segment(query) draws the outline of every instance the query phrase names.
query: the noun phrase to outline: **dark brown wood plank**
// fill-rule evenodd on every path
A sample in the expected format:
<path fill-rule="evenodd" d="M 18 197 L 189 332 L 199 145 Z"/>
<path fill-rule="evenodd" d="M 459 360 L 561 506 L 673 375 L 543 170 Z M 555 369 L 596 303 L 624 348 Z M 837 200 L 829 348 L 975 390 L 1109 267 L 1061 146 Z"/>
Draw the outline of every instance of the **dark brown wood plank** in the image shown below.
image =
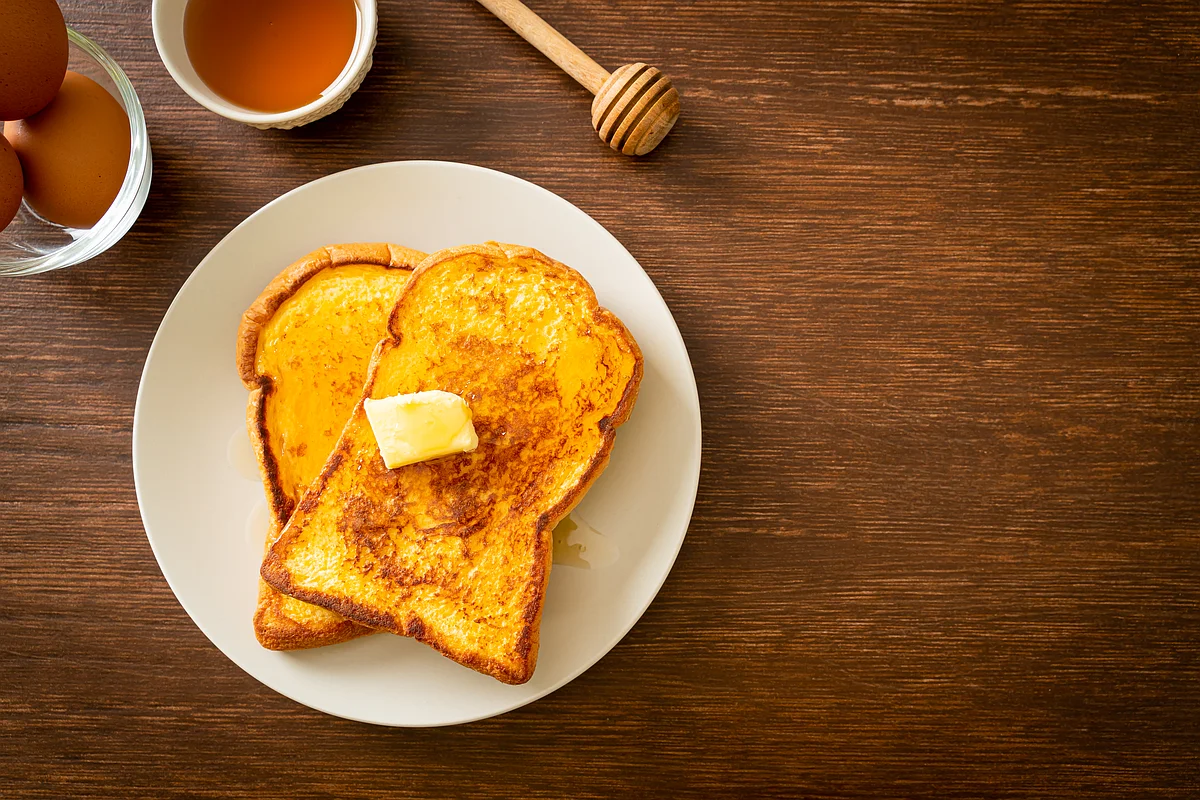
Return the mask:
<path fill-rule="evenodd" d="M 1194 3 L 976 2 L 533 3 L 536 9 L 608 68 L 639 59 L 662 67 L 684 94 L 684 119 L 662 148 L 638 162 L 608 152 L 588 126 L 589 96 L 473 2 L 382 3 L 376 65 L 362 88 L 339 114 L 295 132 L 256 132 L 203 111 L 174 85 L 153 50 L 149 2 L 66 3 L 68 22 L 109 49 L 133 78 L 145 105 L 156 162 L 152 195 L 138 224 L 115 249 L 83 267 L 0 285 L 0 795 L 22 797 L 250 797 L 969 796 L 1194 797 L 1200 786 L 1200 199 L 1200 13 Z M 705 421 L 704 467 L 694 521 L 674 572 L 642 621 L 602 662 L 553 696 L 502 717 L 452 729 L 387 731 L 327 717 L 276 695 L 231 665 L 191 623 L 160 576 L 140 525 L 130 467 L 130 427 L 140 367 L 163 312 L 191 269 L 242 218 L 288 189 L 339 169 L 405 157 L 461 160 L 508 171 L 558 192 L 606 225 L 648 269 L 676 316 L 694 362 Z"/>

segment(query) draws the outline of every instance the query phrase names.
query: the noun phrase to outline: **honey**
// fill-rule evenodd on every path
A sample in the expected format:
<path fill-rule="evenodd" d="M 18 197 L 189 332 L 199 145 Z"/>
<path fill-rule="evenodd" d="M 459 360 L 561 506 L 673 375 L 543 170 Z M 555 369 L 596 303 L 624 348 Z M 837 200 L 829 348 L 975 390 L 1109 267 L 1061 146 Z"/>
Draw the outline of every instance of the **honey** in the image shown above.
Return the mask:
<path fill-rule="evenodd" d="M 184 14 L 184 35 L 187 52 L 196 73 L 213 92 L 230 102 L 252 111 L 274 113 L 293 110 L 316 100 L 339 77 L 349 60 L 355 44 L 358 13 L 355 0 L 189 0 Z"/>

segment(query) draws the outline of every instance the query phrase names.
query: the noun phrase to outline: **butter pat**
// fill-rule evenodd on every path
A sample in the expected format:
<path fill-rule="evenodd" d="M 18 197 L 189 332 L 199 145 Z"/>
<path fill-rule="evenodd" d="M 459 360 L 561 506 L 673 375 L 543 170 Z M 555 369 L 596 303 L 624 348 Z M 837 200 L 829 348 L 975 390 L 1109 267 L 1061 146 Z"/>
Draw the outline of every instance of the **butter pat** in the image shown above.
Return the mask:
<path fill-rule="evenodd" d="M 386 467 L 390 469 L 451 454 L 476 450 L 478 439 L 473 426 L 471 410 L 460 396 L 444 391 L 434 390 L 364 401 L 364 409 Z"/>

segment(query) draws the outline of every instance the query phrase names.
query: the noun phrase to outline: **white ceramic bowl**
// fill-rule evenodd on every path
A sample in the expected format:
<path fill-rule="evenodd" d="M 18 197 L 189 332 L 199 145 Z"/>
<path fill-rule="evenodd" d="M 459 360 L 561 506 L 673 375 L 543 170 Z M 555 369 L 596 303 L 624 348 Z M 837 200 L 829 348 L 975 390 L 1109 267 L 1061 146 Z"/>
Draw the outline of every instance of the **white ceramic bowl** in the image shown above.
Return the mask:
<path fill-rule="evenodd" d="M 319 98 L 308 104 L 286 112 L 272 113 L 256 112 L 226 101 L 210 89 L 197 74 L 188 56 L 184 38 L 184 13 L 188 0 L 152 0 L 152 28 L 159 55 L 170 74 L 180 87 L 199 104 L 224 117 L 262 129 L 273 128 L 288 129 L 310 123 L 338 110 L 361 84 L 371 66 L 377 31 L 377 0 L 355 0 L 358 13 L 358 25 L 354 47 L 343 71 Z"/>

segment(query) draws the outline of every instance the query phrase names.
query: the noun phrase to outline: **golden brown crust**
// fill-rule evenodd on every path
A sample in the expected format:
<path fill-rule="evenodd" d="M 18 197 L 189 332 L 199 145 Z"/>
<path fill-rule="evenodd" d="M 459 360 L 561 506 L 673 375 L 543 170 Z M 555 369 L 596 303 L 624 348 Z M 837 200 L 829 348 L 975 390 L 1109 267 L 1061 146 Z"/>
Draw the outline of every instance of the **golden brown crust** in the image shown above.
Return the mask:
<path fill-rule="evenodd" d="M 239 376 L 248 390 L 253 390 L 259 386 L 259 377 L 255 368 L 259 336 L 263 328 L 282 304 L 294 294 L 304 283 L 323 269 L 350 264 L 367 264 L 393 268 L 412 269 L 426 257 L 424 253 L 397 245 L 385 243 L 349 243 L 319 248 L 298 260 L 279 273 L 263 290 L 243 315 L 237 337 L 236 361 Z"/>
<path fill-rule="evenodd" d="M 256 366 L 259 337 L 278 309 L 310 279 L 326 268 L 363 264 L 409 270 L 426 257 L 424 253 L 388 243 L 349 243 L 319 248 L 288 266 L 268 284 L 243 315 L 238 331 L 236 360 L 239 376 L 250 392 L 247 408 L 247 428 L 262 478 L 271 518 L 272 535 L 268 536 L 268 545 L 290 516 L 295 501 L 285 495 L 279 480 L 277 459 L 268 446 L 269 438 L 264 414 L 266 397 L 271 391 L 270 378 L 258 374 Z M 341 620 L 315 628 L 298 623 L 283 612 L 284 597 L 261 581 L 254 623 L 256 637 L 264 647 L 277 650 L 303 649 L 338 643 L 372 632 L 351 621 Z"/>
<path fill-rule="evenodd" d="M 253 619 L 255 635 L 262 646 L 268 649 L 280 651 L 303 649 L 341 643 L 372 632 L 355 622 L 344 619 L 335 622 L 322 624 L 318 631 L 312 626 L 301 624 L 290 617 L 284 610 L 285 596 L 260 579 L 256 610 Z M 267 538 L 268 545 L 276 536 L 279 530 L 273 528 Z"/>
<path fill-rule="evenodd" d="M 318 639 L 314 637 L 312 629 L 295 622 L 280 610 L 280 593 L 268 586 L 260 587 L 260 602 L 254 617 L 254 627 L 256 638 L 264 648 L 277 651 L 290 651 L 338 644 L 376 632 L 349 620 L 343 620 L 330 627 L 323 628 Z M 269 593 L 272 597 L 264 603 L 261 596 Z"/>
<path fill-rule="evenodd" d="M 421 275 L 445 261 L 472 254 L 505 259 L 527 258 L 537 260 L 554 269 L 564 269 L 576 276 L 586 289 L 593 318 L 615 331 L 635 360 L 633 372 L 614 411 L 600 422 L 601 442 L 581 478 L 557 504 L 537 517 L 537 534 L 531 569 L 526 579 L 535 589 L 522 613 L 524 624 L 517 645 L 519 662 L 515 669 L 502 662 L 467 654 L 416 618 L 400 619 L 376 608 L 360 605 L 353 600 L 299 587 L 293 580 L 282 555 L 299 534 L 287 528 L 268 550 L 260 572 L 265 582 L 293 597 L 325 608 L 365 625 L 418 639 L 458 662 L 510 684 L 525 684 L 533 675 L 540 642 L 540 622 L 552 560 L 549 531 L 578 504 L 609 461 L 617 427 L 628 419 L 638 394 L 645 361 L 634 338 L 616 316 L 600 306 L 590 285 L 576 272 L 531 248 L 492 243 L 446 249 L 430 255 L 418 265 L 402 291 L 388 324 L 391 337 L 381 342 L 373 353 L 362 397 L 371 393 L 384 352 L 399 344 L 404 331 L 398 330 L 397 317 L 408 293 L 417 286 Z M 318 497 L 349 452 L 349 442 L 342 438 L 298 508 L 307 512 L 316 507 Z M 361 397 L 354 413 L 359 414 L 363 402 Z"/>
<path fill-rule="evenodd" d="M 269 389 L 269 382 L 265 379 L 250 392 L 247 405 L 247 430 L 262 480 L 272 526 L 274 530 L 279 530 L 290 514 L 292 502 L 286 497 L 279 480 L 277 460 L 267 445 L 269 439 L 265 418 L 265 402 L 266 394 Z"/>

